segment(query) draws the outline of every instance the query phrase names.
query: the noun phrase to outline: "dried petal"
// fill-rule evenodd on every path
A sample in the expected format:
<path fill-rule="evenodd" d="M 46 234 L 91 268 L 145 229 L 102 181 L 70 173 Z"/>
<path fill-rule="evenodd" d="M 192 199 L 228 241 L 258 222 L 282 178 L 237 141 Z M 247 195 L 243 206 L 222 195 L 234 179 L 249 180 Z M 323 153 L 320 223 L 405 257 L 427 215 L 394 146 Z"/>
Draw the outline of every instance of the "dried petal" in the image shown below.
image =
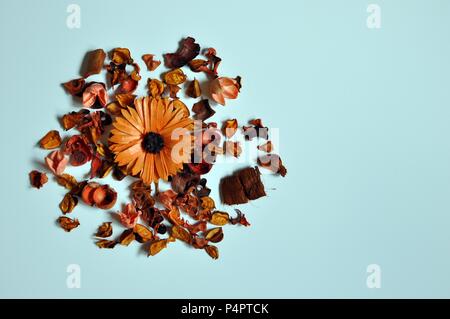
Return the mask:
<path fill-rule="evenodd" d="M 195 39 L 191 37 L 187 37 L 181 41 L 180 46 L 176 53 L 172 53 L 164 54 L 165 62 L 166 66 L 171 69 L 179 68 L 185 65 L 192 60 L 199 54 L 200 50 L 200 46 L 196 43 L 195 44 Z"/>
<path fill-rule="evenodd" d="M 69 193 L 67 193 L 62 200 L 59 205 L 60 209 L 61 210 L 63 214 L 71 213 L 78 203 L 78 198 Z"/>
<path fill-rule="evenodd" d="M 273 145 L 271 141 L 269 141 L 263 144 L 258 146 L 258 150 L 263 151 L 269 153 L 271 153 L 273 150 Z"/>
<path fill-rule="evenodd" d="M 104 249 L 113 249 L 117 244 L 117 242 L 112 240 L 109 240 L 104 239 L 97 241 L 96 244 L 99 248 Z"/>
<path fill-rule="evenodd" d="M 231 120 L 226 120 L 223 125 L 222 130 L 223 134 L 228 138 L 231 138 L 236 132 L 238 127 L 238 123 L 237 119 L 229 119 Z"/>
<path fill-rule="evenodd" d="M 88 143 L 86 136 L 77 135 L 73 135 L 65 144 L 64 149 L 65 154 L 70 155 L 70 164 L 74 166 L 80 166 L 86 163 L 92 159 L 92 150 Z"/>
<path fill-rule="evenodd" d="M 214 201 L 211 197 L 207 196 L 209 197 L 204 197 L 200 198 L 200 203 L 202 210 L 209 211 L 213 210 L 215 207 L 215 203 Z"/>
<path fill-rule="evenodd" d="M 224 237 L 223 232 L 221 227 L 217 227 L 209 230 L 204 234 L 205 239 L 206 239 L 211 242 L 216 243 L 222 241 L 223 237 Z"/>
<path fill-rule="evenodd" d="M 62 228 L 67 232 L 69 232 L 74 229 L 78 227 L 80 224 L 78 220 L 79 219 L 73 219 L 63 216 L 58 218 L 58 223 L 59 223 L 61 228 Z"/>
<path fill-rule="evenodd" d="M 148 228 L 143 225 L 139 224 L 136 224 L 134 227 L 134 233 L 138 242 L 143 243 L 150 241 L 154 238 L 153 234 Z"/>
<path fill-rule="evenodd" d="M 65 114 L 62 118 L 62 123 L 64 130 L 68 130 L 76 126 L 81 125 L 83 120 L 90 112 L 89 110 L 83 109 L 78 112 L 71 112 L 67 114 Z"/>
<path fill-rule="evenodd" d="M 192 110 L 195 113 L 194 118 L 197 120 L 201 120 L 203 121 L 211 117 L 215 114 L 215 112 L 211 107 L 209 103 L 208 99 L 203 99 L 193 105 Z"/>
<path fill-rule="evenodd" d="M 112 50 L 111 55 L 111 62 L 117 65 L 127 64 L 131 64 L 133 63 L 133 59 L 131 58 L 131 54 L 129 49 L 125 48 L 116 48 Z"/>
<path fill-rule="evenodd" d="M 141 215 L 141 211 L 137 211 L 135 206 L 130 203 L 126 205 L 125 209 L 121 212 L 118 213 L 120 220 L 120 221 L 124 227 L 129 228 L 134 228 L 134 226 L 136 226 L 138 220 Z"/>
<path fill-rule="evenodd" d="M 279 155 L 273 154 L 269 154 L 262 156 L 258 157 L 258 163 L 260 166 L 270 170 L 276 174 L 280 174 L 283 177 L 285 177 L 287 173 L 287 169 L 286 168 L 282 163 L 281 159 Z"/>
<path fill-rule="evenodd" d="M 201 94 L 201 90 L 199 81 L 197 79 L 193 79 L 195 80 L 191 81 L 186 91 L 186 94 L 190 97 L 194 98 L 198 98 Z"/>
<path fill-rule="evenodd" d="M 209 72 L 209 67 L 208 69 L 209 61 L 201 59 L 195 59 L 191 61 L 190 60 L 189 65 L 191 71 L 196 72 Z"/>
<path fill-rule="evenodd" d="M 47 183 L 48 179 L 47 175 L 36 170 L 34 170 L 29 173 L 30 182 L 31 186 L 39 189 L 40 188 L 46 183 Z"/>
<path fill-rule="evenodd" d="M 210 86 L 210 92 L 213 99 L 218 103 L 225 106 L 225 99 L 236 99 L 239 93 L 240 89 L 240 83 L 235 79 L 230 78 L 226 77 L 220 77 L 213 80 Z"/>
<path fill-rule="evenodd" d="M 205 250 L 211 258 L 216 259 L 220 258 L 219 257 L 219 251 L 217 247 L 212 245 L 208 245 L 205 249 Z"/>
<path fill-rule="evenodd" d="M 215 211 L 211 216 L 210 223 L 217 226 L 223 226 L 229 223 L 229 214 L 225 212 Z"/>
<path fill-rule="evenodd" d="M 57 150 L 59 151 L 54 151 L 49 154 L 45 159 L 45 161 L 49 169 L 56 175 L 60 175 L 64 172 L 66 165 L 67 167 L 68 160 L 69 159 L 64 156 L 64 152 Z"/>
<path fill-rule="evenodd" d="M 187 77 L 181 69 L 177 68 L 164 74 L 163 78 L 165 82 L 166 83 L 170 85 L 178 85 L 183 83 L 186 81 Z"/>
<path fill-rule="evenodd" d="M 172 227 L 171 231 L 171 235 L 175 238 L 185 242 L 189 244 L 192 240 L 192 237 L 190 233 L 185 229 L 180 226 L 176 225 Z"/>
<path fill-rule="evenodd" d="M 150 54 L 144 54 L 142 57 L 143 60 L 147 67 L 149 71 L 154 71 L 161 63 L 161 61 L 154 60 L 154 56 L 156 55 Z"/>
<path fill-rule="evenodd" d="M 147 85 L 148 87 L 149 92 L 152 97 L 156 97 L 160 96 L 164 93 L 165 87 L 163 82 L 156 79 L 148 79 Z"/>
<path fill-rule="evenodd" d="M 240 142 L 226 141 L 225 141 L 224 145 L 225 153 L 232 156 L 236 157 L 236 158 L 240 156 L 242 152 L 242 149 L 240 145 Z"/>
<path fill-rule="evenodd" d="M 135 240 L 135 235 L 133 230 L 132 228 L 130 229 L 126 229 L 121 235 L 118 242 L 122 245 L 124 246 L 128 246 L 129 244 Z"/>
<path fill-rule="evenodd" d="M 75 79 L 62 84 L 68 93 L 74 96 L 80 96 L 85 86 L 85 79 L 83 78 L 78 78 L 80 79 Z"/>
<path fill-rule="evenodd" d="M 168 241 L 167 239 L 160 239 L 162 240 L 152 241 L 149 247 L 149 256 L 153 256 L 159 253 L 159 252 L 167 247 Z"/>
<path fill-rule="evenodd" d="M 126 106 L 133 107 L 134 105 L 134 101 L 137 96 L 130 93 L 120 93 L 115 95 L 117 102 L 124 108 L 128 107 Z"/>
<path fill-rule="evenodd" d="M 61 174 L 56 177 L 57 183 L 62 186 L 69 190 L 72 190 L 78 183 L 77 181 L 72 175 L 68 174 Z"/>
<path fill-rule="evenodd" d="M 50 130 L 39 142 L 40 147 L 41 147 L 48 150 L 49 149 L 53 149 L 59 147 L 61 144 L 61 138 L 59 132 L 56 130 Z"/>
<path fill-rule="evenodd" d="M 97 232 L 95 236 L 97 237 L 106 238 L 112 236 L 113 232 L 112 223 L 110 222 L 104 222 L 100 227 L 99 225 Z"/>
<path fill-rule="evenodd" d="M 237 216 L 233 218 L 230 218 L 230 224 L 235 225 L 235 224 L 239 224 L 248 227 L 246 226 L 250 226 L 250 224 L 247 220 L 245 216 L 239 209 L 235 209 Z"/>
<path fill-rule="evenodd" d="M 91 75 L 100 73 L 103 67 L 105 58 L 106 58 L 106 54 L 102 49 L 98 49 L 86 53 L 83 63 L 81 73 L 81 75 L 85 78 L 89 77 Z"/>
<path fill-rule="evenodd" d="M 93 82 L 93 83 L 88 85 L 84 91 L 83 94 L 82 104 L 86 107 L 92 107 L 96 108 L 100 107 L 104 107 L 107 105 L 108 101 L 108 96 L 107 94 L 105 85 L 103 83 L 99 83 Z"/>

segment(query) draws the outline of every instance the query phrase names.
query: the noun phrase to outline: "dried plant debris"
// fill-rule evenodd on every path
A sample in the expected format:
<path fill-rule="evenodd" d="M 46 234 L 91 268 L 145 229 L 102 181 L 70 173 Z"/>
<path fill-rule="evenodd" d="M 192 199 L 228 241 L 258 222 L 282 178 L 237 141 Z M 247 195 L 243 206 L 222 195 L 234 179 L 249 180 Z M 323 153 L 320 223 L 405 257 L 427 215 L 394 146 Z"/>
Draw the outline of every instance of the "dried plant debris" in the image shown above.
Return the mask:
<path fill-rule="evenodd" d="M 159 254 L 173 243 L 180 242 L 194 249 L 203 250 L 213 259 L 219 259 L 219 249 L 216 245 L 224 240 L 225 227 L 232 225 L 251 226 L 244 214 L 236 208 L 234 214 L 218 209 L 205 177 L 216 165 L 216 159 L 220 156 L 239 157 L 244 149 L 242 142 L 234 139 L 239 128 L 238 119 L 232 117 L 220 124 L 208 121 L 216 112 L 217 103 L 223 105 L 229 100 L 238 98 L 242 88 L 241 77 L 229 77 L 218 73 L 222 61 L 215 48 L 209 47 L 202 49 L 192 36 L 182 39 L 176 52 L 163 55 L 165 66 L 170 70 L 158 75 L 154 73 L 163 61 L 152 54 L 144 54 L 140 61 L 153 75 L 144 82 L 148 92 L 143 98 L 134 94 L 142 78 L 140 66 L 128 48 L 118 47 L 109 51 L 108 56 L 102 48 L 88 52 L 80 69 L 81 77 L 62 83 L 63 88 L 81 108 L 60 116 L 60 123 L 67 136 L 62 138 L 58 130 L 50 130 L 38 142 L 39 147 L 49 152 L 43 156 L 47 170 L 65 191 L 59 203 L 58 225 L 68 233 L 81 224 L 76 217 L 78 205 L 85 205 L 94 210 L 107 212 L 111 219 L 92 230 L 96 246 L 102 249 L 140 245 L 152 256 Z M 243 204 L 267 195 L 258 168 L 250 166 L 220 180 L 219 190 L 222 202 L 227 205 Z M 273 154 L 273 144 L 268 138 L 268 128 L 263 125 L 261 119 L 254 119 L 242 128 L 245 140 L 266 139 L 258 144 L 258 165 L 284 177 L 287 171 L 278 155 Z M 118 183 L 129 183 L 129 198 L 127 202 L 117 203 L 118 194 L 112 186 L 99 180 L 111 175 Z M 40 188 L 48 181 L 47 173 L 34 170 L 29 173 L 31 187 Z M 85 167 L 85 174 L 78 180 L 68 172 L 74 167 Z M 189 69 L 207 79 L 204 83 L 189 77 Z M 88 77 L 102 73 L 105 77 L 104 81 L 91 81 Z M 188 107 L 181 98 L 185 97 L 196 99 Z M 172 138 L 178 130 L 184 130 L 178 140 Z"/>

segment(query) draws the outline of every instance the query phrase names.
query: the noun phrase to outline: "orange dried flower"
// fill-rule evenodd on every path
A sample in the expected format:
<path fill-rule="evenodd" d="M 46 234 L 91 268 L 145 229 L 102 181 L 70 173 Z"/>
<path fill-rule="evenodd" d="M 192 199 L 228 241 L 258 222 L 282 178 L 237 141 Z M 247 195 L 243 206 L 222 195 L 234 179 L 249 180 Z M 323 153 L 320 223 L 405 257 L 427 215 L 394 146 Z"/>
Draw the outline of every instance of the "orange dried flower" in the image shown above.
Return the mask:
<path fill-rule="evenodd" d="M 187 77 L 182 70 L 178 68 L 179 69 L 175 69 L 164 74 L 164 78 L 163 76 L 165 83 L 166 83 L 170 85 L 178 85 L 183 83 L 186 81 Z"/>
<path fill-rule="evenodd" d="M 106 91 L 105 85 L 102 83 L 93 83 L 86 87 L 86 88 L 83 93 L 83 98 L 82 102 L 83 106 L 88 107 L 93 107 L 97 103 L 102 107 L 106 106 L 108 101 L 108 97 Z"/>
<path fill-rule="evenodd" d="M 172 140 L 172 133 L 179 129 L 190 129 L 192 121 L 183 110 L 174 106 L 174 102 L 166 99 L 146 97 L 135 99 L 135 109 L 130 108 L 122 111 L 122 116 L 116 118 L 111 131 L 110 144 L 110 149 L 115 155 L 115 161 L 120 166 L 125 166 L 127 171 L 133 175 L 139 175 L 146 184 L 156 182 L 161 178 L 165 180 L 182 168 L 183 162 L 187 162 L 190 158 L 191 140 L 181 133 L 181 140 Z M 172 150 L 175 145 L 178 149 L 177 158 L 172 157 Z"/>
<path fill-rule="evenodd" d="M 134 228 L 136 225 L 140 216 L 142 215 L 141 211 L 138 211 L 134 205 L 130 203 L 126 205 L 125 209 L 121 212 L 118 213 L 120 220 L 120 221 L 124 227 L 129 228 Z"/>

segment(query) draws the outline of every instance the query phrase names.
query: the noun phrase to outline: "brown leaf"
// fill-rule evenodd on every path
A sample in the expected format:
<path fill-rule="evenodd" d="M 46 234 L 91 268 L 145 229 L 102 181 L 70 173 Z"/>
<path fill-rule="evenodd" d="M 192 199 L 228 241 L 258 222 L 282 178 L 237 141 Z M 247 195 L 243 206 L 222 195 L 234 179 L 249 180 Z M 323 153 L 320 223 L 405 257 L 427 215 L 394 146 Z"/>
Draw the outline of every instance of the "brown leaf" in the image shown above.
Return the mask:
<path fill-rule="evenodd" d="M 63 229 L 67 232 L 69 232 L 78 227 L 80 224 L 78 220 L 79 219 L 73 219 L 63 216 L 58 218 L 58 222 Z"/>
<path fill-rule="evenodd" d="M 69 193 L 67 193 L 62 200 L 59 205 L 60 209 L 63 214 L 71 213 L 78 203 L 78 198 Z"/>
<path fill-rule="evenodd" d="M 209 230 L 204 234 L 205 239 L 206 239 L 211 242 L 216 243 L 221 242 L 224 236 L 224 235 L 221 227 L 217 227 Z"/>
<path fill-rule="evenodd" d="M 229 214 L 225 212 L 215 211 L 217 212 L 212 213 L 211 218 L 209 222 L 214 225 L 219 226 L 223 226 L 229 223 Z"/>
<path fill-rule="evenodd" d="M 106 56 L 106 53 L 101 49 L 97 49 L 86 53 L 83 63 L 82 68 L 81 75 L 85 78 L 89 77 L 91 75 L 100 73 L 103 67 Z"/>
<path fill-rule="evenodd" d="M 217 247 L 212 245 L 208 245 L 205 249 L 205 250 L 211 258 L 216 259 L 220 258 L 219 257 L 219 251 Z"/>
<path fill-rule="evenodd" d="M 130 243 L 134 241 L 136 237 L 135 238 L 134 230 L 132 229 L 126 229 L 121 235 L 119 239 L 119 243 L 124 246 L 128 246 Z"/>
<path fill-rule="evenodd" d="M 198 98 L 201 94 L 201 90 L 199 82 L 197 79 L 193 79 L 195 80 L 191 81 L 186 91 L 186 93 L 189 97 L 194 98 Z"/>
<path fill-rule="evenodd" d="M 180 226 L 176 225 L 172 227 L 171 231 L 171 235 L 175 238 L 190 244 L 192 240 L 192 237 L 190 233 L 185 229 Z"/>
<path fill-rule="evenodd" d="M 136 240 L 141 243 L 144 243 L 149 241 L 153 239 L 153 234 L 148 228 L 143 225 L 139 224 L 136 224 L 133 230 L 135 235 L 136 235 Z"/>
<path fill-rule="evenodd" d="M 112 240 L 109 240 L 104 239 L 97 241 L 96 244 L 99 248 L 104 249 L 113 249 L 117 244 L 117 242 Z"/>
<path fill-rule="evenodd" d="M 75 187 L 78 183 L 75 178 L 71 175 L 66 173 L 63 174 L 58 176 L 56 176 L 57 183 L 62 186 L 69 190 L 70 190 Z"/>
<path fill-rule="evenodd" d="M 100 227 L 99 225 L 97 232 L 95 236 L 98 237 L 105 238 L 110 237 L 113 233 L 112 223 L 110 222 L 104 222 Z"/>
<path fill-rule="evenodd" d="M 203 99 L 193 105 L 192 110 L 195 113 L 194 118 L 197 120 L 201 120 L 203 121 L 211 117 L 215 114 L 215 112 L 211 107 L 209 103 L 208 99 Z"/>
<path fill-rule="evenodd" d="M 39 142 L 40 147 L 48 150 L 50 149 L 54 149 L 60 146 L 62 141 L 59 132 L 56 130 L 50 130 Z"/>
<path fill-rule="evenodd" d="M 29 173 L 30 182 L 31 186 L 39 189 L 40 188 L 46 183 L 47 183 L 48 179 L 47 175 L 36 170 L 34 170 Z"/>
<path fill-rule="evenodd" d="M 149 71 L 154 71 L 161 63 L 162 62 L 154 59 L 155 55 L 151 54 L 144 54 L 142 57 L 142 59 L 146 65 Z"/>

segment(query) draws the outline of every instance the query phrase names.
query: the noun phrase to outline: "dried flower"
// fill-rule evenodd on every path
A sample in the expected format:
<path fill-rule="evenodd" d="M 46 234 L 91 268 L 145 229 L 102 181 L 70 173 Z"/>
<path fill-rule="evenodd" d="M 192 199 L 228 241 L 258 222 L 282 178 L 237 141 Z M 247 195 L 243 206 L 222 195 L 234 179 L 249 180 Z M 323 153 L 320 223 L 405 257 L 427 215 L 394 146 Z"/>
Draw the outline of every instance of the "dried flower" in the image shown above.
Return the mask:
<path fill-rule="evenodd" d="M 100 105 L 100 107 L 104 107 L 106 106 L 108 101 L 108 97 L 106 92 L 106 88 L 104 84 L 102 83 L 98 83 L 94 82 L 94 83 L 88 85 L 85 89 L 83 93 L 83 100 L 82 102 L 83 106 L 88 107 L 93 107 L 98 108 Z"/>
<path fill-rule="evenodd" d="M 49 154 L 45 159 L 45 161 L 49 169 L 56 175 L 61 175 L 64 171 L 68 162 L 68 158 L 64 157 L 64 152 L 63 152 L 59 150 L 58 151 L 54 151 Z"/>
<path fill-rule="evenodd" d="M 144 54 L 142 57 L 143 60 L 147 67 L 149 71 L 154 71 L 161 63 L 161 61 L 154 60 L 154 56 L 156 55 L 150 54 Z"/>
<path fill-rule="evenodd" d="M 218 77 L 212 81 L 210 88 L 210 92 L 213 99 L 218 103 L 225 106 L 225 99 L 236 99 L 239 93 L 241 87 L 239 77 L 236 79 L 225 77 Z"/>
<path fill-rule="evenodd" d="M 138 220 L 141 215 L 141 211 L 137 211 L 135 206 L 130 203 L 126 205 L 125 209 L 121 212 L 118 213 L 120 220 L 120 221 L 124 227 L 129 228 L 134 228 L 136 225 Z"/>
<path fill-rule="evenodd" d="M 73 166 L 80 166 L 86 163 L 92 159 L 92 150 L 88 143 L 87 138 L 81 135 L 73 135 L 66 143 L 64 147 L 64 153 L 70 156 L 70 164 Z"/>
<path fill-rule="evenodd" d="M 165 87 L 164 83 L 162 81 L 155 79 L 148 79 L 147 85 L 148 87 L 149 92 L 152 97 L 158 97 L 162 95 L 164 93 Z"/>
<path fill-rule="evenodd" d="M 85 87 L 85 79 L 83 78 L 78 78 L 80 79 L 75 79 L 62 84 L 63 85 L 67 92 L 73 96 L 80 96 L 83 91 Z"/>

